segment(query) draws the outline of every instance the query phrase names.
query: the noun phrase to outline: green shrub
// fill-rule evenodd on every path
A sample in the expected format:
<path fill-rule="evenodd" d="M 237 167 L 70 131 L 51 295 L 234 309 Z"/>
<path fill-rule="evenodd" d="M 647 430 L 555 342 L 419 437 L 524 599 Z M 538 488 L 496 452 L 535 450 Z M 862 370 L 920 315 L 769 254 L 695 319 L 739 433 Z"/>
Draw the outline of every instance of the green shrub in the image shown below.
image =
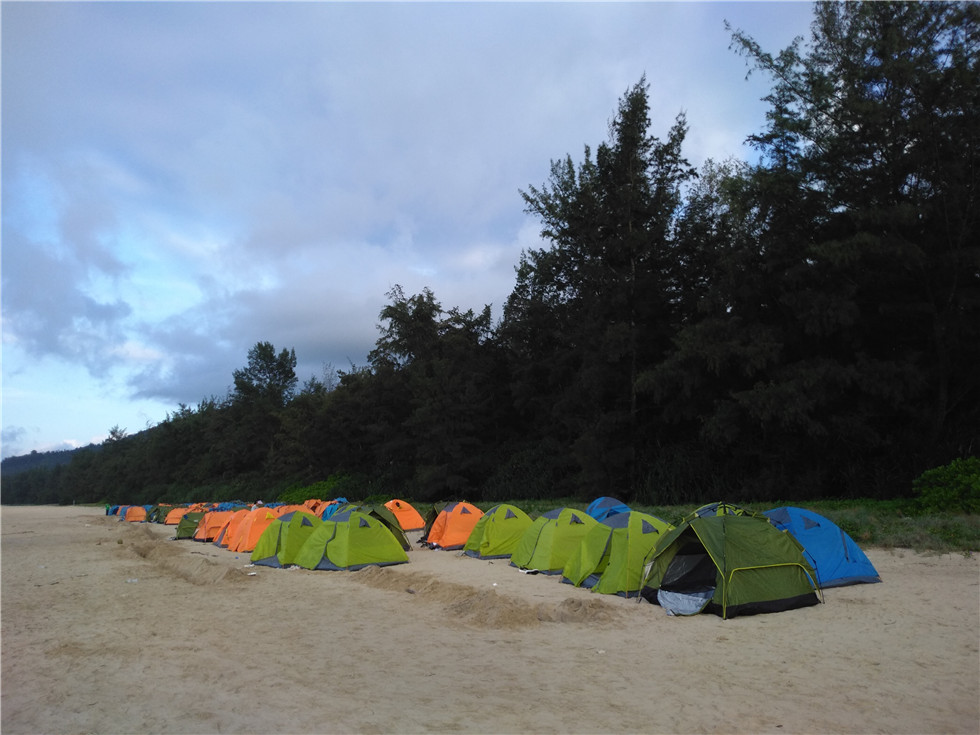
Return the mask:
<path fill-rule="evenodd" d="M 963 512 L 973 514 L 980 513 L 980 458 L 975 457 L 957 459 L 946 465 L 929 470 L 913 481 L 913 488 L 916 493 L 915 510 L 921 514 Z"/>

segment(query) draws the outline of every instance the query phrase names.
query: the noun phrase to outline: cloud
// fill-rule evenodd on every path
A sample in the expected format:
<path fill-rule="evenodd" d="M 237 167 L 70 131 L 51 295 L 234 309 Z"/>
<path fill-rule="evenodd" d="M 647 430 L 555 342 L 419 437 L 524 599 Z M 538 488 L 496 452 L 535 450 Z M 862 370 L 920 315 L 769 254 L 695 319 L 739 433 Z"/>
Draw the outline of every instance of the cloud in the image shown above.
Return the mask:
<path fill-rule="evenodd" d="M 430 287 L 445 309 L 493 307 L 498 319 L 522 249 L 538 246 L 538 225 L 524 213 L 519 191 L 546 181 L 551 161 L 605 141 L 619 97 L 645 73 L 650 84 L 653 134 L 663 137 L 679 112 L 686 109 L 690 130 L 686 152 L 693 164 L 743 154 L 741 140 L 762 124 L 762 80 L 744 82 L 745 63 L 729 50 L 723 19 L 755 33 L 766 48 L 805 30 L 810 7 L 791 3 L 580 3 L 531 4 L 397 3 L 9 3 L 3 8 L 3 270 L 4 410 L 11 427 L 38 425 L 43 435 L 60 437 L 58 416 L 28 418 L 29 406 L 7 398 L 8 388 L 32 384 L 31 363 L 49 359 L 68 403 L 79 404 L 98 393 L 105 408 L 92 409 L 96 431 L 117 423 L 145 424 L 126 402 L 138 404 L 149 422 L 167 407 L 225 393 L 257 340 L 296 349 L 301 381 L 330 365 L 363 364 L 377 336 L 376 322 L 390 288 L 399 283 L 409 295 Z"/>
<path fill-rule="evenodd" d="M 96 374 L 106 369 L 105 345 L 121 337 L 120 323 L 132 313 L 129 305 L 118 299 L 101 299 L 89 293 L 101 273 L 91 261 L 85 262 L 74 252 L 56 254 L 43 244 L 27 239 L 12 231 L 4 239 L 3 259 L 4 341 L 37 356 L 52 354 L 82 362 Z"/>
<path fill-rule="evenodd" d="M 0 440 L 5 446 L 11 444 L 16 444 L 26 435 L 27 431 L 24 427 L 18 426 L 11 426 L 9 427 L 4 427 L 0 435 Z"/>

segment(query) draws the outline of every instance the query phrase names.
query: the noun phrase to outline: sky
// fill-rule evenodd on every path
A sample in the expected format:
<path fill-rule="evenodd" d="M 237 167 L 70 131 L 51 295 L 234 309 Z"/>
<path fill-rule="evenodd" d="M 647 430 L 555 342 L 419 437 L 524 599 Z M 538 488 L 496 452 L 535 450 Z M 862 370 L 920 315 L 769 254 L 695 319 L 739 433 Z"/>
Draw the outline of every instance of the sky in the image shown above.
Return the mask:
<path fill-rule="evenodd" d="M 445 310 L 491 308 L 496 320 L 513 286 L 521 251 L 542 246 L 539 222 L 525 212 L 520 192 L 547 182 L 551 161 L 570 155 L 576 163 L 606 140 L 620 98 L 646 75 L 654 135 L 663 138 L 681 111 L 690 125 L 684 151 L 692 164 L 755 156 L 745 139 L 764 127 L 769 81 L 732 50 L 725 20 L 774 53 L 809 33 L 810 3 L 653 3 L 3 2 L 0 6 L 2 29 L 2 304 L 2 457 L 101 443 L 114 426 L 132 434 L 156 425 L 178 409 L 231 392 L 233 371 L 247 365 L 247 351 L 261 340 L 296 352 L 298 381 L 367 364 L 388 292 L 398 284 L 408 296 L 430 288 Z"/>

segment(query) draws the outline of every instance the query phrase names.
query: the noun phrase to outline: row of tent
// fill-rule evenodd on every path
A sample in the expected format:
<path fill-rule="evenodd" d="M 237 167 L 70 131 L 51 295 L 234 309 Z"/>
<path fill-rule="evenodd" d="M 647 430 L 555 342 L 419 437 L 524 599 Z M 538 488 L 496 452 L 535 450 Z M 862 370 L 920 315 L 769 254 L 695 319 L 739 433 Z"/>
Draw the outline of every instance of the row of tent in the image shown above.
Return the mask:
<path fill-rule="evenodd" d="M 612 498 L 598 498 L 585 511 L 559 507 L 533 520 L 514 505 L 499 505 L 484 514 L 472 505 L 457 502 L 446 507 L 422 539 L 430 548 L 459 549 L 467 556 L 484 559 L 509 558 L 512 565 L 525 572 L 561 575 L 561 581 L 597 592 L 645 599 L 665 608 L 671 614 L 684 615 L 707 611 L 726 617 L 790 609 L 819 603 L 823 588 L 881 581 L 876 569 L 849 535 L 830 520 L 811 511 L 793 507 L 781 507 L 759 514 L 724 502 L 705 505 L 684 518 L 676 528 L 658 517 L 637 511 Z"/>
<path fill-rule="evenodd" d="M 344 497 L 328 501 L 312 499 L 302 504 L 272 504 L 232 502 L 216 504 L 200 503 L 184 505 L 107 506 L 106 513 L 131 522 L 153 522 L 176 526 L 175 538 L 180 539 L 192 539 L 200 541 L 217 541 L 218 545 L 233 551 L 252 551 L 261 533 L 274 521 L 290 513 L 299 511 L 327 520 L 336 512 L 351 505 Z M 415 508 L 402 500 L 392 500 L 382 506 L 364 507 L 379 516 L 383 515 L 386 523 L 398 532 L 420 530 L 424 525 L 424 520 Z"/>
<path fill-rule="evenodd" d="M 585 509 L 557 508 L 533 519 L 515 505 L 501 504 L 485 512 L 467 502 L 434 505 L 424 518 L 410 503 L 397 499 L 376 507 L 352 504 L 341 498 L 331 501 L 311 500 L 302 505 L 234 507 L 221 510 L 197 506 L 169 509 L 164 515 L 147 507 L 147 515 L 177 525 L 176 537 L 210 541 L 229 550 L 251 552 L 251 563 L 276 567 L 298 566 L 308 569 L 353 570 L 368 566 L 407 563 L 410 546 L 405 531 L 423 530 L 419 543 L 431 549 L 459 550 L 462 555 L 479 559 L 507 559 L 522 572 L 560 575 L 562 582 L 601 593 L 643 598 L 681 616 L 707 610 L 723 617 L 788 609 L 819 603 L 822 588 L 881 580 L 876 570 L 855 542 L 829 519 L 807 510 L 785 506 L 759 514 L 724 502 L 703 506 L 684 518 L 676 528 L 658 517 L 633 510 L 615 498 L 601 497 Z M 134 521 L 141 514 L 119 509 L 121 517 Z"/>
<path fill-rule="evenodd" d="M 410 504 L 397 500 L 378 506 L 367 506 L 348 503 L 344 497 L 329 501 L 309 500 L 299 505 L 226 504 L 221 506 L 195 505 L 171 508 L 164 514 L 155 514 L 164 523 L 176 526 L 174 538 L 210 542 L 234 552 L 249 552 L 253 564 L 277 567 L 300 566 L 311 569 L 333 569 L 356 570 L 365 566 L 403 563 L 408 561 L 406 553 L 411 547 L 404 532 L 423 528 L 423 519 Z M 141 517 L 128 509 L 122 511 L 121 518 L 133 521 Z"/>

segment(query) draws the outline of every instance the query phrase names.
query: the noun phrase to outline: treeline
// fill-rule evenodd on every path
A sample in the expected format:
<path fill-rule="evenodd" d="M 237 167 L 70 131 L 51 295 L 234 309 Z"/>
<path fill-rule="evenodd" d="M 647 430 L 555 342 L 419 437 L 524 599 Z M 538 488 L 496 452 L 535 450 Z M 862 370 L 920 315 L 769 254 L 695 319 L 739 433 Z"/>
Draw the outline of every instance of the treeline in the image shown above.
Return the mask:
<path fill-rule="evenodd" d="M 5 476 L 12 475 L 40 468 L 50 468 L 70 463 L 74 449 L 61 450 L 44 452 L 33 451 L 29 454 L 4 458 L 0 464 L 0 471 Z"/>
<path fill-rule="evenodd" d="M 323 481 L 354 498 L 386 493 L 422 500 L 615 496 L 645 504 L 904 496 L 922 471 L 977 452 L 980 421 L 980 249 L 978 184 L 980 124 L 980 6 L 972 3 L 818 3 L 810 39 L 770 55 L 739 30 L 732 33 L 734 48 L 772 81 L 766 127 L 752 138 L 760 162 L 710 162 L 696 172 L 684 156 L 687 123 L 682 113 L 660 138 L 652 134 L 646 79 L 623 94 L 604 143 L 552 163 L 549 180 L 522 192 L 527 211 L 539 217 L 547 247 L 524 252 L 499 323 L 484 310 L 444 309 L 430 289 L 410 296 L 395 286 L 380 314 L 379 337 L 366 365 L 298 386 L 295 354 L 262 341 L 252 349 L 230 395 L 179 408 L 160 425 L 129 437 L 117 430 L 103 446 L 77 452 L 69 465 L 4 477 L 3 502 L 144 502 L 271 497 L 289 488 Z"/>

